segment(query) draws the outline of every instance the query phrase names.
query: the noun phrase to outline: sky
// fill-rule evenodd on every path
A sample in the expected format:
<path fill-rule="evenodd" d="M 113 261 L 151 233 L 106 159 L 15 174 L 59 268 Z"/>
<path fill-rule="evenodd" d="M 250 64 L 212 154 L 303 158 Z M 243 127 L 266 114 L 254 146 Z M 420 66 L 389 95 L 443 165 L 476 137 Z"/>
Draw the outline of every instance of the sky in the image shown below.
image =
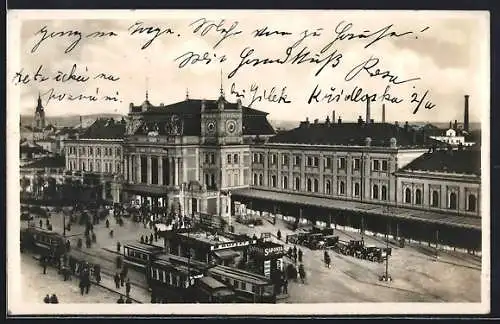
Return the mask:
<path fill-rule="evenodd" d="M 254 96 L 268 94 L 274 86 L 278 100 L 283 88 L 287 103 L 256 99 L 250 107 L 268 112 L 270 119 L 283 120 L 323 119 L 334 111 L 345 120 L 356 120 L 359 115 L 365 118 L 365 103 L 346 100 L 345 95 L 360 87 L 363 93 L 374 94 L 376 99 L 371 104 L 371 118 L 379 121 L 381 117 L 381 98 L 388 85 L 390 94 L 403 100 L 399 104 L 386 102 L 386 121 L 438 121 L 463 120 L 464 94 L 470 95 L 470 121 L 479 122 L 489 108 L 489 16 L 480 12 L 452 12 L 316 11 L 170 11 L 80 12 L 43 11 L 13 14 L 9 19 L 17 19 L 18 25 L 10 24 L 9 36 L 16 46 L 9 56 L 10 95 L 20 95 L 20 114 L 33 114 L 37 97 L 40 92 L 47 116 L 78 115 L 105 113 L 127 114 L 131 102 L 140 106 L 148 92 L 149 101 L 155 105 L 172 103 L 185 100 L 187 91 L 192 99 L 216 99 L 220 94 L 221 84 L 227 101 L 235 102 L 237 98 L 231 91 L 232 84 L 240 94 L 244 105 L 249 106 L 252 100 L 252 86 L 258 86 Z M 299 40 L 304 31 L 319 30 L 320 35 L 308 37 L 292 50 L 291 57 L 305 46 L 320 59 L 331 54 L 332 60 L 316 77 L 315 73 L 324 64 L 302 63 L 244 65 L 229 79 L 230 74 L 240 63 L 243 50 L 248 47 L 255 51 L 248 58 L 275 59 L 286 57 L 286 49 Z M 214 48 L 222 36 L 214 27 L 204 30 L 208 23 L 194 34 L 195 25 L 189 25 L 201 17 L 216 23 L 224 19 L 222 26 L 238 34 L 229 36 Z M 180 68 L 178 57 L 189 52 L 227 58 L 222 63 L 214 59 L 208 64 L 200 62 Z M 154 34 L 132 34 L 129 27 L 137 23 L 170 31 L 158 36 L 146 49 L 140 49 Z M 334 86 L 336 93 L 344 91 L 338 102 L 307 102 L 316 86 L 325 94 Z M 58 72 L 69 73 L 75 63 L 77 75 L 87 75 L 89 80 L 84 82 L 54 80 Z M 349 72 L 371 58 L 378 58 L 378 65 L 360 71 L 352 80 L 345 81 Z M 33 76 L 41 65 L 43 75 L 50 78 L 43 82 L 33 81 L 19 83 L 19 74 Z M 271 31 L 282 31 L 290 34 L 254 37 L 252 31 L 266 26 Z M 84 36 L 68 54 L 64 52 L 77 37 L 67 31 L 78 31 Z M 75 97 L 80 94 L 96 96 L 97 100 L 68 100 L 69 94 Z M 382 35 L 384 27 L 387 33 L 408 34 L 397 37 L 384 37 L 370 45 L 365 46 Z M 96 31 L 113 32 L 118 36 L 84 37 Z M 418 112 L 413 114 L 416 104 L 412 99 L 420 99 L 428 92 Z M 101 73 L 120 78 L 116 82 L 95 77 Z M 55 94 L 67 94 L 61 101 L 49 98 L 52 88 Z M 321 54 L 322 49 L 339 35 L 345 39 L 336 41 Z M 371 37 L 348 39 L 349 35 L 375 34 Z M 34 48 L 41 39 L 44 26 L 47 38 Z M 104 96 L 115 96 L 118 101 L 103 100 Z M 424 109 L 426 101 L 436 105 L 431 109 Z M 382 76 L 385 71 L 397 79 Z M 350 22 L 351 28 L 341 32 Z"/>

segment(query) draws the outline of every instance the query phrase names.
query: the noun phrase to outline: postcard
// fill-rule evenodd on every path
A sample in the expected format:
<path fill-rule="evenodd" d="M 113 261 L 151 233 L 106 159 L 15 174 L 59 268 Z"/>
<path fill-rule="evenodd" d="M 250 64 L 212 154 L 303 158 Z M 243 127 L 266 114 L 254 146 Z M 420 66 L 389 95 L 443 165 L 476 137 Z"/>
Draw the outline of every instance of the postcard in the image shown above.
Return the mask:
<path fill-rule="evenodd" d="M 490 311 L 489 117 L 490 99 L 489 13 L 477 11 L 211 10 L 75 10 L 8 11 L 7 109 L 8 169 L 8 263 L 8 310 L 11 315 L 108 315 L 272 315 L 483 314 Z"/>

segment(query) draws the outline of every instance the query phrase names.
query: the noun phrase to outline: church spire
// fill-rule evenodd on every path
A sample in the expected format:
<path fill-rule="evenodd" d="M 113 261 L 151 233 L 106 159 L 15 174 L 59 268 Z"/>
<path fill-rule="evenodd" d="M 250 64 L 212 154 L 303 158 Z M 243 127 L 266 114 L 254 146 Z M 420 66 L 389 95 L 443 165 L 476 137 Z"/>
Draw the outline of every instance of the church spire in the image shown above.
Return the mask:
<path fill-rule="evenodd" d="M 37 111 L 42 111 L 43 109 L 43 107 L 40 93 L 40 91 L 38 95 L 37 104 L 36 111 L 39 112 Z"/>
<path fill-rule="evenodd" d="M 189 100 L 189 91 L 190 90 L 186 89 L 186 100 Z"/>
<path fill-rule="evenodd" d="M 224 97 L 223 84 L 223 72 L 221 68 L 220 75 L 220 96 L 223 97 Z"/>

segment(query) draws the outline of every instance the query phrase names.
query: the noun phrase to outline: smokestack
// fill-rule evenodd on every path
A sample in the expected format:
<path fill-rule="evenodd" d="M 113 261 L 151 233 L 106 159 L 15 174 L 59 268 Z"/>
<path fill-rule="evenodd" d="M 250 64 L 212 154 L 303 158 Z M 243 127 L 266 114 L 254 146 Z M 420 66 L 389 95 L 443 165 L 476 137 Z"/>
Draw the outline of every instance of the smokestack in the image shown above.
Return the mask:
<path fill-rule="evenodd" d="M 452 129 L 452 123 L 450 120 L 449 125 L 449 129 Z"/>
<path fill-rule="evenodd" d="M 332 113 L 332 122 L 335 123 L 336 118 L 335 114 L 335 110 L 333 110 Z"/>
<path fill-rule="evenodd" d="M 385 104 L 382 104 L 382 123 L 385 123 Z"/>
<path fill-rule="evenodd" d="M 454 122 L 454 130 L 458 130 L 458 122 L 456 119 Z"/>
<path fill-rule="evenodd" d="M 80 125 L 80 129 L 82 129 L 83 125 L 82 127 L 82 116 L 79 116 Z"/>
<path fill-rule="evenodd" d="M 368 98 L 366 108 L 366 119 L 365 117 L 366 123 L 369 123 L 371 119 L 370 108 L 370 101 Z"/>
<path fill-rule="evenodd" d="M 464 110 L 464 129 L 467 133 L 469 130 L 469 95 L 465 95 Z"/>

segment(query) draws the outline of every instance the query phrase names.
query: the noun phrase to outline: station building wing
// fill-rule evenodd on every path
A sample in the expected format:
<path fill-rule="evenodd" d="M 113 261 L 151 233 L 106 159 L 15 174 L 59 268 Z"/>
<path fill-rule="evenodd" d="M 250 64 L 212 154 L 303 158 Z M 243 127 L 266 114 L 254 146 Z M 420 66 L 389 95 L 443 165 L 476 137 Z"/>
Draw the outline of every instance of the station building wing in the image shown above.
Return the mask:
<path fill-rule="evenodd" d="M 420 147 L 429 143 L 425 131 L 416 130 L 406 125 L 402 127 L 396 124 L 382 123 L 331 123 L 327 122 L 323 123 L 310 123 L 307 121 L 301 123 L 299 127 L 291 130 L 282 132 L 270 138 L 268 143 L 310 144 L 308 145 L 332 145 L 355 146 L 394 147 Z"/>
<path fill-rule="evenodd" d="M 112 119 L 98 119 L 80 135 L 80 138 L 87 139 L 123 139 L 125 135 L 126 123 L 123 119 L 118 121 L 111 118 Z"/>
<path fill-rule="evenodd" d="M 476 149 L 472 149 L 468 150 L 437 150 L 433 152 L 427 152 L 399 170 L 400 172 L 411 171 L 420 171 L 446 173 L 465 174 L 480 176 L 481 174 L 481 157 L 480 150 Z"/>

